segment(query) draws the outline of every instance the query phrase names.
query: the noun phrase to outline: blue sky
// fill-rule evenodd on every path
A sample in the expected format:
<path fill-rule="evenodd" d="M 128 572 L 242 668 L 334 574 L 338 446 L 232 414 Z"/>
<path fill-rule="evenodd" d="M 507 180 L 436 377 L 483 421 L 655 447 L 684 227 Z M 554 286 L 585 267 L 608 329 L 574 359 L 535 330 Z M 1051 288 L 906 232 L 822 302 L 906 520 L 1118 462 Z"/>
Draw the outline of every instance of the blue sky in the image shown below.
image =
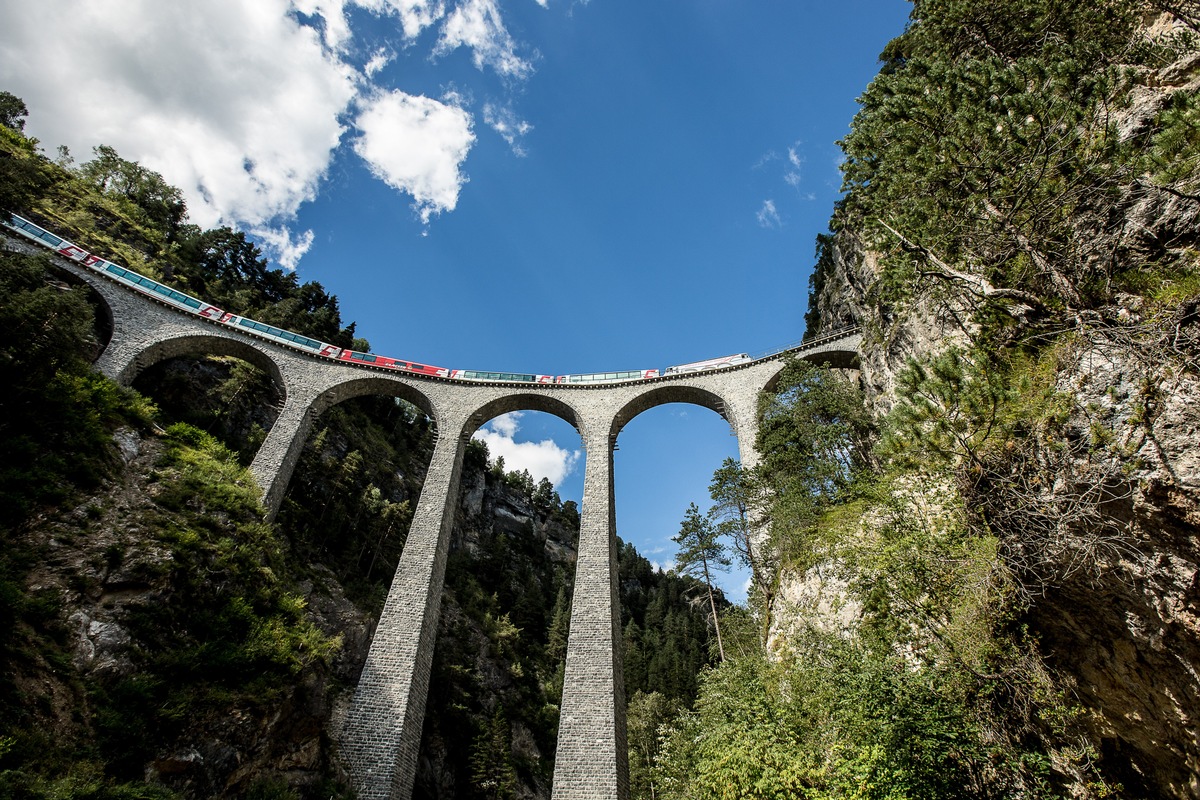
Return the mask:
<path fill-rule="evenodd" d="M 845 133 L 884 44 L 902 31 L 911 5 L 903 0 L 640 0 L 192 0 L 181 4 L 150 0 L 0 0 L 0 88 L 22 96 L 31 111 L 26 130 L 50 153 L 63 143 L 80 162 L 101 142 L 161 173 L 185 192 L 193 222 L 234 225 L 252 233 L 275 261 L 327 286 L 374 351 L 448 367 L 555 374 L 667 366 L 737 352 L 759 353 L 801 338 L 815 236 L 826 228 L 840 182 L 836 140 Z M 706 507 L 708 477 L 737 447 L 722 419 L 699 407 L 669 406 L 649 411 L 626 427 L 616 458 L 618 532 L 658 563 L 670 563 L 673 535 L 689 501 Z M 508 462 L 556 478 L 563 497 L 580 500 L 583 465 L 577 436 L 564 422 L 528 413 L 490 426 L 490 443 Z M 743 574 L 725 579 L 731 595 L 742 598 Z"/>

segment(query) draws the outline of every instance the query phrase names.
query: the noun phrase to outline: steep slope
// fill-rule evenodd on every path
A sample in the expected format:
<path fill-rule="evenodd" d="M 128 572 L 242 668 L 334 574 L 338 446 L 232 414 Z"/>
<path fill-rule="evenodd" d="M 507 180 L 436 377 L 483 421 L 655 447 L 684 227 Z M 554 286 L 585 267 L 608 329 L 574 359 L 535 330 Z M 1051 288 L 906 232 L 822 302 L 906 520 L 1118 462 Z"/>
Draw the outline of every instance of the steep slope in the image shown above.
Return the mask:
<path fill-rule="evenodd" d="M 885 66 L 849 136 L 848 198 L 835 217 L 814 282 L 809 323 L 813 332 L 855 322 L 869 332 L 863 351 L 862 382 L 870 403 L 890 416 L 890 464 L 914 471 L 949 471 L 952 490 L 970 510 L 968 528 L 996 539 L 999 561 L 1015 582 L 1017 620 L 1028 627 L 1049 669 L 1060 676 L 1099 772 L 1130 797 L 1200 797 L 1200 742 L 1195 733 L 1200 655 L 1200 414 L 1200 331 L 1197 241 L 1200 219 L 1197 105 L 1200 71 L 1194 3 L 1164 14 L 1155 4 L 1107 3 L 1091 10 L 1044 2 L 983 13 L 967 3 L 917 3 L 910 31 L 885 51 Z M 1037 100 L 1011 85 L 1012 75 L 1043 88 Z M 808 600 L 830 590 L 810 581 L 792 591 Z M 1026 23 L 1052 33 L 1055 38 L 1027 39 Z M 890 120 L 898 124 L 885 139 L 876 128 Z M 924 135 L 926 151 L 902 149 Z M 952 367 L 944 355 L 950 347 L 961 356 Z M 1105 32 L 1088 31 L 1103 14 Z"/>

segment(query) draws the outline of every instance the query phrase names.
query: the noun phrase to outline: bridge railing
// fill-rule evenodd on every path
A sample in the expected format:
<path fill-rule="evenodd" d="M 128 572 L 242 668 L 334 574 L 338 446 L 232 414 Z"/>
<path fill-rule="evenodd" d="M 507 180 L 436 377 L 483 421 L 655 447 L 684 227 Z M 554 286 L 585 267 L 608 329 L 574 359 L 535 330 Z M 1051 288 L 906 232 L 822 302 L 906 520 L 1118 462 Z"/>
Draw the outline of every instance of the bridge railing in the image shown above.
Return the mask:
<path fill-rule="evenodd" d="M 839 340 L 860 332 L 860 326 L 853 325 L 844 327 L 808 340 L 801 339 L 782 346 L 776 347 L 769 350 L 751 354 L 752 359 L 756 361 L 791 351 L 800 352 L 811 349 Z"/>

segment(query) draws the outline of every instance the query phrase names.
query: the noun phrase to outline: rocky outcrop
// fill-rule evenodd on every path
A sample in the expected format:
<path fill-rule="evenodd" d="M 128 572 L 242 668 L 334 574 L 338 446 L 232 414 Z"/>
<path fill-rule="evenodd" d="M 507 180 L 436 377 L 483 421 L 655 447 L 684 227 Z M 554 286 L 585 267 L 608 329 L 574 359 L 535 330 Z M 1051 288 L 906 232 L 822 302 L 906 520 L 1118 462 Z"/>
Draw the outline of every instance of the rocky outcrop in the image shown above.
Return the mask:
<path fill-rule="evenodd" d="M 1200 443 L 1200 378 L 1193 372 L 1172 372 L 1164 361 L 1145 359 L 1146 350 L 1100 342 L 1084 346 L 1059 383 L 1074 394 L 1077 409 L 1071 424 L 1075 436 L 1086 437 L 1104 429 L 1118 437 L 1107 450 L 1123 454 L 1110 474 L 1121 476 L 1107 499 L 1101 524 L 1072 525 L 1065 544 L 1049 567 L 1053 573 L 1030 603 L 1028 617 L 1041 639 L 1048 662 L 1072 677 L 1103 763 L 1133 796 L 1200 797 L 1200 738 L 1197 715 L 1200 704 Z"/>
<path fill-rule="evenodd" d="M 1070 681 L 1103 773 L 1132 797 L 1200 798 L 1200 481 L 1200 317 L 1194 296 L 1174 309 L 1148 309 L 1145 298 L 1117 293 L 1105 307 L 1073 309 L 1053 381 L 1071 415 L 1060 430 L 1031 440 L 1044 474 L 1027 476 L 1025 499 L 998 495 L 982 501 L 1000 507 L 987 521 L 1027 591 L 1023 621 L 1037 637 L 1046 662 Z M 896 375 L 910 357 L 925 359 L 972 338 L 977 298 L 926 284 L 902 303 L 889 304 L 878 293 L 879 260 L 852 231 L 842 231 L 831 241 L 814 303 L 822 331 L 857 323 L 863 328 L 861 382 L 870 405 L 883 413 L 896 403 Z M 1154 187 L 1148 179 L 1133 181 L 1099 219 L 1084 213 L 1076 223 L 1095 258 L 1124 269 L 1174 258 L 1192 259 L 1200 236 L 1200 201 Z M 1113 124 L 1123 141 L 1142 135 L 1173 96 L 1200 92 L 1200 56 L 1192 54 L 1141 78 L 1126 107 L 1113 111 Z M 827 630 L 851 630 L 854 605 L 835 559 L 785 579 L 780 593 Z M 1161 16 L 1149 24 L 1150 35 L 1163 34 L 1173 23 Z M 1049 342 L 1061 334 L 1061 327 L 1039 338 Z"/>

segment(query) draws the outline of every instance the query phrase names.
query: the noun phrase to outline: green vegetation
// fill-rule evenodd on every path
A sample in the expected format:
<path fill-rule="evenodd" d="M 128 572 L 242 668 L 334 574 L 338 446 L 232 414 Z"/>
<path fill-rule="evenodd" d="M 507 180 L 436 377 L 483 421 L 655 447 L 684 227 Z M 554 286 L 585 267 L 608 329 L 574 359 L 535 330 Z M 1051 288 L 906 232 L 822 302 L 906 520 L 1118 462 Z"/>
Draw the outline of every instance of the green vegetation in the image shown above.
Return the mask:
<path fill-rule="evenodd" d="M 349 597 L 374 614 L 380 610 L 396 568 L 433 447 L 434 431 L 429 419 L 415 407 L 394 397 L 364 397 L 342 403 L 325 413 L 303 451 L 278 517 L 302 560 L 327 566 L 346 589 Z"/>
<path fill-rule="evenodd" d="M 672 540 L 681 547 L 675 558 L 676 569 L 679 573 L 695 578 L 703 583 L 711 611 L 711 617 L 721 660 L 726 659 L 721 634 L 713 582 L 713 572 L 728 571 L 731 563 L 726 546 L 718 539 L 718 531 L 709 516 L 702 517 L 696 505 L 692 502 L 686 511 L 679 532 Z"/>
<path fill-rule="evenodd" d="M 757 541 L 760 572 L 777 580 L 786 573 L 817 588 L 834 583 L 831 595 L 850 610 L 846 617 L 822 613 L 815 622 L 803 607 L 776 606 L 774 626 L 764 634 L 762 604 L 724 618 L 729 658 L 702 675 L 694 711 L 656 716 L 660 750 L 648 759 L 631 736 L 631 761 L 638 757 L 647 776 L 640 796 L 670 798 L 880 797 L 897 798 L 1056 796 L 1065 772 L 1080 777 L 1102 795 L 1105 783 L 1089 770 L 1090 751 L 1073 726 L 1074 715 L 1057 680 L 1040 664 L 1036 644 L 1019 625 L 1020 594 L 1012 571 L 999 556 L 999 540 L 972 524 L 948 462 L 933 471 L 908 471 L 901 462 L 860 449 L 871 442 L 856 433 L 856 422 L 864 420 L 861 400 L 846 382 L 828 370 L 793 363 L 765 409 L 760 441 L 776 443 L 748 478 L 759 486 L 748 512 L 771 520 Z M 815 419 L 823 419 L 829 439 L 811 439 Z M 905 429 L 906 412 L 896 412 L 892 430 Z M 865 467 L 880 459 L 883 471 Z M 945 449 L 935 430 L 935 447 Z"/>
<path fill-rule="evenodd" d="M 0 437 L 6 457 L 0 498 L 0 664 L 0 702 L 0 797 L 155 798 L 177 796 L 159 785 L 182 773 L 184 796 L 327 797 L 343 793 L 334 780 L 322 780 L 298 794 L 268 769 L 225 786 L 230 770 L 211 754 L 180 762 L 178 754 L 212 746 L 213 736 L 236 758 L 259 758 L 286 743 L 256 740 L 256 731 L 303 728 L 322 751 L 308 769 L 332 774 L 317 715 L 323 715 L 340 641 L 316 628 L 305 595 L 328 580 L 310 537 L 284 538 L 282 527 L 263 525 L 258 486 L 244 469 L 273 418 L 278 391 L 262 371 L 233 359 L 176 359 L 138 382 L 145 395 L 123 389 L 90 371 L 103 333 L 85 290 L 52 272 L 47 258 L 0 253 L 0 318 L 8 334 L 0 365 L 5 384 Z M 240 232 L 200 230 L 188 224 L 179 192 L 155 174 L 100 147 L 94 160 L 76 169 L 64 152 L 51 162 L 21 133 L 24 104 L 0 94 L 0 204 L 63 232 L 81 244 L 183 289 L 218 299 L 226 308 L 349 345 L 354 327 L 341 327 L 336 300 L 266 263 Z M 350 548 L 371 537 L 357 561 L 385 587 L 408 520 L 376 488 L 367 513 L 393 521 L 398 541 L 383 545 L 375 527 L 364 526 Z M 79 625 L 114 632 L 117 661 L 105 667 L 89 663 Z M 428 426 L 405 413 L 397 423 L 391 399 L 374 406 L 418 457 Z M 158 772 L 159 780 L 146 784 L 147 768 Z M 146 395 L 163 399 L 161 412 Z M 391 469 L 382 462 L 371 475 Z"/>
<path fill-rule="evenodd" d="M 121 423 L 145 428 L 153 412 L 153 406 L 91 373 L 89 363 L 96 346 L 93 330 L 94 312 L 82 288 L 69 286 L 50 276 L 47 258 L 0 252 L 0 295 L 6 299 L 0 310 L 0 325 L 6 333 L 0 348 L 0 382 L 7 388 L 0 400 L 0 437 L 5 443 L 5 457 L 0 470 L 0 528 L 14 527 L 36 506 L 65 499 L 76 485 L 93 486 L 113 468 L 109 429 Z"/>

